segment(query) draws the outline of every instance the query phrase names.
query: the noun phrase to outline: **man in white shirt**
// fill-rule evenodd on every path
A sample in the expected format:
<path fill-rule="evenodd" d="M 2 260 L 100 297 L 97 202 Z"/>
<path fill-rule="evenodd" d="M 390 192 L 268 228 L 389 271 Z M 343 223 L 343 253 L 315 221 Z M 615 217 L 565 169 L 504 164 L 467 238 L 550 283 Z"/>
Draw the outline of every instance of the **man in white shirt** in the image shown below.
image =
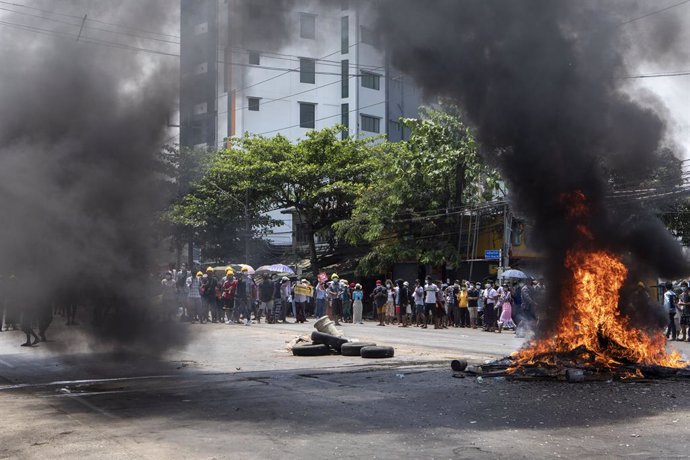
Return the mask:
<path fill-rule="evenodd" d="M 435 325 L 438 320 L 435 314 L 436 308 L 437 296 L 439 289 L 437 285 L 432 282 L 431 276 L 426 276 L 426 282 L 424 287 L 425 303 L 425 313 L 426 321 L 422 327 L 425 328 L 427 327 L 428 321 L 433 316 Z"/>
<path fill-rule="evenodd" d="M 498 292 L 491 283 L 487 283 L 485 293 L 484 322 L 484 330 L 490 332 L 496 331 L 496 312 L 495 308 L 498 297 Z"/>

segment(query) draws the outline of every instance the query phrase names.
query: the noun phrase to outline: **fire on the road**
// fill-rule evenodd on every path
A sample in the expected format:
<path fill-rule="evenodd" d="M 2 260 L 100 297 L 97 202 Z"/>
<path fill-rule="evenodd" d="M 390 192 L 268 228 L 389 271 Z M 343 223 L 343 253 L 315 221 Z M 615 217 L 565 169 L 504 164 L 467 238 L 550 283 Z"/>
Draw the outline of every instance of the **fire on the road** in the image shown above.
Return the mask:
<path fill-rule="evenodd" d="M 586 197 L 580 192 L 563 195 L 562 201 L 568 208 L 567 216 L 575 222 L 581 241 L 566 253 L 564 264 L 568 271 L 569 277 L 562 292 L 561 301 L 564 306 L 557 323 L 554 335 L 536 341 L 513 355 L 515 362 L 514 369 L 526 364 L 557 364 L 560 358 L 567 357 L 569 361 L 576 361 L 583 366 L 613 368 L 625 365 L 654 365 L 675 368 L 682 368 L 688 365 L 677 352 L 667 353 L 664 334 L 659 330 L 640 329 L 631 326 L 629 318 L 621 313 L 619 306 L 619 292 L 629 272 L 619 257 L 606 250 L 589 248 L 593 236 L 585 222 L 589 212 L 585 203 Z M 639 369 L 634 374 L 641 376 Z"/>

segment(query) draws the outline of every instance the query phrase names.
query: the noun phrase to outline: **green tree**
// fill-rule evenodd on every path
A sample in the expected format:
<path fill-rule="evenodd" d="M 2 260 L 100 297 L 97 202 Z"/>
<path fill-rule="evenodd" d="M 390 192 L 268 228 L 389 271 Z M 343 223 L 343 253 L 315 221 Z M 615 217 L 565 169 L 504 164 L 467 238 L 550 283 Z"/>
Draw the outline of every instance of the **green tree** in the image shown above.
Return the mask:
<path fill-rule="evenodd" d="M 280 135 L 272 138 L 249 136 L 234 140 L 235 146 L 244 153 L 244 162 L 232 167 L 238 167 L 242 176 L 253 184 L 259 184 L 271 203 L 277 207 L 295 210 L 296 217 L 303 226 L 308 244 L 312 271 L 317 272 L 320 268 L 316 245 L 316 235 L 330 232 L 333 224 L 350 216 L 354 201 L 365 185 L 371 172 L 371 160 L 380 148 L 376 138 L 360 139 L 340 138 L 342 127 L 336 126 L 321 130 L 308 132 L 305 139 L 293 144 Z"/>
<path fill-rule="evenodd" d="M 362 273 L 385 272 L 395 261 L 414 260 L 422 263 L 457 262 L 458 244 L 457 231 L 460 207 L 490 199 L 498 188 L 498 177 L 495 171 L 484 163 L 478 154 L 476 141 L 469 128 L 463 123 L 459 110 L 451 105 L 441 105 L 439 109 L 423 108 L 420 119 L 405 119 L 401 122 L 412 131 L 408 141 L 395 144 L 387 143 L 376 158 L 373 176 L 356 199 L 352 217 L 336 224 L 338 235 L 350 244 L 371 244 L 371 251 L 359 261 L 358 271 Z"/>
<path fill-rule="evenodd" d="M 165 216 L 167 221 L 192 233 L 203 249 L 204 257 L 210 259 L 226 259 L 229 254 L 244 254 L 243 263 L 251 263 L 247 256 L 249 246 L 278 223 L 266 215 L 271 206 L 267 190 L 259 181 L 251 179 L 244 174 L 251 159 L 243 152 L 231 149 L 215 153 L 204 175 L 194 183 L 189 192 L 177 200 L 169 209 Z"/>
<path fill-rule="evenodd" d="M 195 149 L 170 145 L 166 145 L 159 154 L 158 162 L 159 168 L 159 187 L 169 199 L 164 207 L 171 206 L 181 201 L 190 191 L 195 183 L 203 177 L 210 166 L 214 152 L 209 149 Z M 177 265 L 180 263 L 182 249 L 186 244 L 188 248 L 187 260 L 190 267 L 193 261 L 193 241 L 195 234 L 195 227 L 183 221 L 170 218 L 169 212 L 164 212 L 160 224 L 160 233 L 172 237 L 172 244 L 177 254 Z"/>
<path fill-rule="evenodd" d="M 330 232 L 332 224 L 350 216 L 355 197 L 359 195 L 370 174 L 371 159 L 380 148 L 375 139 L 357 140 L 349 138 L 340 139 L 342 127 L 336 127 L 308 132 L 305 139 L 295 143 L 280 135 L 271 138 L 249 135 L 232 140 L 232 148 L 216 154 L 212 166 L 191 192 L 176 204 L 168 214 L 169 220 L 195 229 L 206 243 L 218 252 L 225 251 L 241 238 L 261 238 L 278 222 L 267 217 L 265 213 L 276 208 L 294 209 L 298 221 L 304 225 L 313 272 L 320 270 L 316 245 L 316 235 Z M 241 227 L 246 221 L 250 223 L 247 228 Z"/>

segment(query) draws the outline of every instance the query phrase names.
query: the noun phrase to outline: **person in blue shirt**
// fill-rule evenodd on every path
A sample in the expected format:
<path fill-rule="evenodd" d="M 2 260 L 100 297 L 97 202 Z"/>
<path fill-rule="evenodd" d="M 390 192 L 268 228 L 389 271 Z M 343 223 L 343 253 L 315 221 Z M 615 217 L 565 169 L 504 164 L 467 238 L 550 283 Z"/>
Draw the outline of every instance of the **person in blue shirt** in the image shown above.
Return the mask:
<path fill-rule="evenodd" d="M 353 324 L 364 324 L 362 320 L 363 306 L 363 300 L 364 296 L 361 284 L 357 283 L 352 293 L 353 305 Z"/>

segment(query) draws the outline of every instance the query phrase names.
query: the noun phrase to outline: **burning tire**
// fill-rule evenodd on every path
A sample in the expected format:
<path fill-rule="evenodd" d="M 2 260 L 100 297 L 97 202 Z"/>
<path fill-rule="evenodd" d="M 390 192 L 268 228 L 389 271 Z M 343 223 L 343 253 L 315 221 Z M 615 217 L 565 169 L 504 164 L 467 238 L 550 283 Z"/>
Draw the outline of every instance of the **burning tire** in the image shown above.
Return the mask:
<path fill-rule="evenodd" d="M 302 345 L 293 347 L 292 351 L 294 356 L 318 356 L 327 355 L 331 352 L 328 346 L 324 344 L 311 344 L 309 345 Z"/>
<path fill-rule="evenodd" d="M 341 348 L 343 344 L 348 343 L 348 340 L 339 337 L 317 331 L 313 331 L 311 335 L 312 342 L 315 344 L 323 344 L 328 346 L 332 348 L 337 352 L 341 352 Z"/>
<path fill-rule="evenodd" d="M 357 342 L 358 343 L 349 342 L 342 345 L 341 350 L 341 354 L 344 356 L 361 356 L 361 349 L 364 347 L 375 347 L 376 345 L 375 343 Z"/>
<path fill-rule="evenodd" d="M 394 356 L 394 348 L 389 346 L 369 346 L 361 348 L 360 353 L 361 358 L 378 358 L 376 359 L 385 358 L 390 358 Z"/>

